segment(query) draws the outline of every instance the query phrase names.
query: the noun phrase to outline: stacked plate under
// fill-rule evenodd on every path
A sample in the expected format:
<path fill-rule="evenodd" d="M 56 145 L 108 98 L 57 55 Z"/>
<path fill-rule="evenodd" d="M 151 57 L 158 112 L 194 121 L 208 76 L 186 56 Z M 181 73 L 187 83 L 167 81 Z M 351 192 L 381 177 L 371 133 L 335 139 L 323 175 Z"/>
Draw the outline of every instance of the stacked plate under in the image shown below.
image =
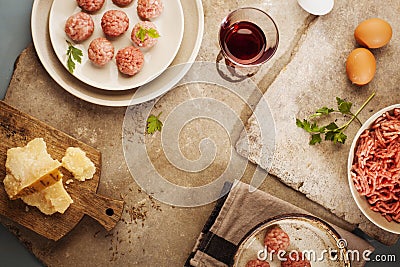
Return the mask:
<path fill-rule="evenodd" d="M 106 69 L 98 69 L 84 58 L 81 64 L 73 74 L 69 73 L 64 64 L 67 38 L 63 30 L 63 26 L 67 17 L 80 10 L 75 5 L 75 1 L 68 5 L 62 0 L 35 0 L 33 5 L 31 18 L 32 36 L 36 51 L 43 65 L 51 77 L 63 88 L 75 96 L 92 103 L 108 106 L 127 106 L 145 102 L 163 94 L 173 87 L 185 74 L 189 68 L 182 68 L 180 72 L 168 71 L 168 66 L 174 66 L 187 63 L 193 63 L 199 51 L 203 34 L 204 18 L 201 0 L 175 2 L 166 7 L 163 13 L 155 23 L 159 28 L 161 35 L 166 34 L 164 40 L 160 39 L 156 47 L 144 52 L 146 62 L 139 76 L 125 77 L 117 72 L 116 67 L 111 61 Z M 116 47 L 129 44 L 129 34 L 138 16 L 131 9 L 130 16 L 137 16 L 131 18 L 132 22 L 126 36 L 117 41 Z M 94 18 L 95 22 L 101 18 L 102 11 L 113 7 L 107 7 L 110 3 L 106 4 Z M 87 44 L 83 43 L 78 45 L 81 50 L 85 52 Z M 98 24 L 94 35 L 102 35 Z M 127 8 L 135 9 L 136 3 Z M 170 50 L 167 54 L 166 49 Z"/>

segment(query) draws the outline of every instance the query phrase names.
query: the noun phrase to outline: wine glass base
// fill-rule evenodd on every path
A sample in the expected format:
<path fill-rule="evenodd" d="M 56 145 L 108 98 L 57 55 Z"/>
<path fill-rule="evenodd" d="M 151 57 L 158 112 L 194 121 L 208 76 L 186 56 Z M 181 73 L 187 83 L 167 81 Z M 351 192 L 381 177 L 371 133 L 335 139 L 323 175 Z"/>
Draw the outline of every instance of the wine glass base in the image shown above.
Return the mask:
<path fill-rule="evenodd" d="M 239 66 L 237 65 L 228 59 L 224 57 L 223 53 L 224 52 L 220 51 L 216 59 L 216 67 L 219 74 L 222 78 L 228 81 L 233 82 L 239 82 L 244 80 L 253 76 L 259 71 L 260 67 L 261 66 L 245 66 L 247 67 Z M 220 62 L 224 60 L 224 63 Z"/>

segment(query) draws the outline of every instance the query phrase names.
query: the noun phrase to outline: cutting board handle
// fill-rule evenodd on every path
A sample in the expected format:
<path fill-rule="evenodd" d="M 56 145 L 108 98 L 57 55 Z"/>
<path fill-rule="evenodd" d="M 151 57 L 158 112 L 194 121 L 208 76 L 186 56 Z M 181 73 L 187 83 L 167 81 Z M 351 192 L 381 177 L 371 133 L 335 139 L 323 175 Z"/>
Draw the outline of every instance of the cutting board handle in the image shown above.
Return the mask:
<path fill-rule="evenodd" d="M 96 220 L 108 231 L 114 228 L 117 223 L 120 219 L 122 215 L 124 205 L 123 201 L 108 198 L 95 193 L 89 190 L 82 190 L 81 188 L 79 195 L 75 195 L 72 200 L 79 202 L 79 206 L 83 208 L 82 212 L 88 215 Z"/>

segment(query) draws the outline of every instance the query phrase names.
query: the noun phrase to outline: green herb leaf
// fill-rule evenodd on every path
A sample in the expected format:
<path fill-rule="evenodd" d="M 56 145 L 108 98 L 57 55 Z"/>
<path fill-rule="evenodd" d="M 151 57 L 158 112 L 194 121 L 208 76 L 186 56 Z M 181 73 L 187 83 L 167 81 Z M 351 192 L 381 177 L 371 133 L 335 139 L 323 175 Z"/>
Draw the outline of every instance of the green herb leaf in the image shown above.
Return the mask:
<path fill-rule="evenodd" d="M 326 126 L 326 129 L 331 131 L 335 130 L 339 128 L 336 124 L 336 123 L 333 122 L 331 123 L 330 124 Z"/>
<path fill-rule="evenodd" d="M 143 42 L 145 40 L 146 34 L 146 30 L 144 28 L 140 27 L 139 31 L 136 33 L 136 37 L 138 38 Z"/>
<path fill-rule="evenodd" d="M 336 133 L 333 131 L 328 131 L 325 135 L 325 140 L 328 141 L 334 141 L 334 138 Z"/>
<path fill-rule="evenodd" d="M 311 134 L 311 139 L 309 143 L 310 145 L 314 145 L 321 142 L 322 140 L 321 136 L 319 135 L 321 134 L 313 134 L 312 136 Z"/>
<path fill-rule="evenodd" d="M 335 134 L 333 142 L 335 143 L 339 142 L 337 143 L 341 143 L 344 144 L 346 139 L 347 139 L 347 137 L 344 133 L 340 132 L 339 132 Z"/>
<path fill-rule="evenodd" d="M 325 127 L 319 127 L 315 122 L 311 124 L 310 122 L 305 119 L 302 121 L 298 119 L 296 119 L 296 124 L 298 127 L 303 129 L 309 133 L 324 133 L 325 129 Z"/>
<path fill-rule="evenodd" d="M 67 66 L 70 73 L 74 73 L 73 72 L 75 69 L 76 65 L 74 61 L 81 63 L 81 59 L 83 55 L 82 51 L 79 49 L 73 46 L 73 44 L 67 40 L 66 41 L 68 45 L 68 48 L 66 53 L 67 57 Z"/>
<path fill-rule="evenodd" d="M 162 113 L 162 111 L 158 116 L 150 115 L 147 120 L 147 132 L 148 134 L 152 134 L 156 132 L 156 131 L 160 131 L 161 132 L 163 124 L 159 119 L 159 118 Z"/>
<path fill-rule="evenodd" d="M 311 126 L 309 122 L 305 119 L 302 121 L 301 121 L 297 119 L 297 123 L 296 121 L 298 127 L 299 127 L 310 133 L 311 131 L 312 133 L 311 129 Z"/>
<path fill-rule="evenodd" d="M 321 107 L 323 108 L 318 109 L 315 113 L 310 116 L 310 118 L 313 118 L 318 117 L 323 115 L 327 115 L 334 111 L 334 109 L 326 107 Z"/>
<path fill-rule="evenodd" d="M 72 48 L 71 53 L 73 57 L 73 59 L 79 63 L 81 63 L 81 58 L 83 55 L 82 51 L 80 49 L 73 47 Z"/>
<path fill-rule="evenodd" d="M 339 107 L 341 103 L 346 102 L 344 100 L 338 97 L 336 97 L 338 107 Z"/>
<path fill-rule="evenodd" d="M 345 124 L 339 127 L 334 121 L 325 126 L 319 127 L 316 122 L 309 121 L 305 119 L 304 120 L 296 119 L 296 123 L 297 127 L 304 129 L 306 132 L 310 133 L 311 137 L 309 144 L 314 145 L 322 141 L 321 135 L 325 135 L 325 140 L 334 142 L 344 144 L 347 138 L 346 134 L 344 132 L 351 123 L 355 120 L 359 121 L 361 123 L 357 117 L 360 113 L 372 99 L 375 95 L 374 91 L 369 97 L 357 111 L 353 114 L 351 110 L 352 103 L 344 100 L 338 97 L 336 97 L 338 107 L 338 111 L 331 108 L 325 107 L 318 109 L 315 113 L 310 116 L 310 118 L 317 118 L 323 115 L 327 115 L 333 112 L 339 112 L 344 115 L 350 115 L 351 117 Z"/>
<path fill-rule="evenodd" d="M 296 118 L 296 123 L 297 127 L 302 128 L 304 128 L 303 123 L 301 120 L 297 119 Z M 305 119 L 304 121 L 306 121 Z"/>
<path fill-rule="evenodd" d="M 343 114 L 350 114 L 350 109 L 351 111 L 352 104 L 351 102 L 347 102 L 344 100 L 338 97 L 335 99 L 337 100 L 338 110 Z"/>
<path fill-rule="evenodd" d="M 324 132 L 324 127 L 320 128 L 316 123 L 313 123 L 311 126 L 311 132 Z"/>
<path fill-rule="evenodd" d="M 72 57 L 68 57 L 67 64 L 68 69 L 70 73 L 73 73 L 74 70 L 76 65 L 75 64 L 73 60 L 70 58 Z"/>
<path fill-rule="evenodd" d="M 153 38 L 157 38 L 160 37 L 160 36 L 157 30 L 153 28 L 147 29 L 140 27 L 135 36 L 143 42 L 145 40 L 146 36 L 146 33 L 149 37 Z"/>
<path fill-rule="evenodd" d="M 159 38 L 160 36 L 157 30 L 153 28 L 152 28 L 147 31 L 148 35 L 152 38 Z"/>

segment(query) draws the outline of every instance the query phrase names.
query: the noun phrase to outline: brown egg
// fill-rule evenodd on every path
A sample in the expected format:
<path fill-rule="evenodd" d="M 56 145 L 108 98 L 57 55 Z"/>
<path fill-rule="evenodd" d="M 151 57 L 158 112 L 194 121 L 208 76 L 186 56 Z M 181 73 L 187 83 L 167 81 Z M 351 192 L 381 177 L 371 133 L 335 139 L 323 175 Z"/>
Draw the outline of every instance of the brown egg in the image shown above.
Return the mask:
<path fill-rule="evenodd" d="M 384 20 L 377 18 L 371 18 L 360 23 L 355 30 L 354 35 L 357 43 L 363 46 L 370 48 L 378 48 L 382 47 L 387 44 L 390 40 L 392 36 L 392 29 L 389 23 Z"/>
<path fill-rule="evenodd" d="M 357 48 L 352 51 L 349 55 L 346 62 L 346 70 L 348 77 L 352 82 L 353 84 L 360 85 L 364 85 L 370 82 L 373 78 L 375 74 L 376 68 L 376 61 L 374 56 L 368 49 L 364 48 Z"/>

